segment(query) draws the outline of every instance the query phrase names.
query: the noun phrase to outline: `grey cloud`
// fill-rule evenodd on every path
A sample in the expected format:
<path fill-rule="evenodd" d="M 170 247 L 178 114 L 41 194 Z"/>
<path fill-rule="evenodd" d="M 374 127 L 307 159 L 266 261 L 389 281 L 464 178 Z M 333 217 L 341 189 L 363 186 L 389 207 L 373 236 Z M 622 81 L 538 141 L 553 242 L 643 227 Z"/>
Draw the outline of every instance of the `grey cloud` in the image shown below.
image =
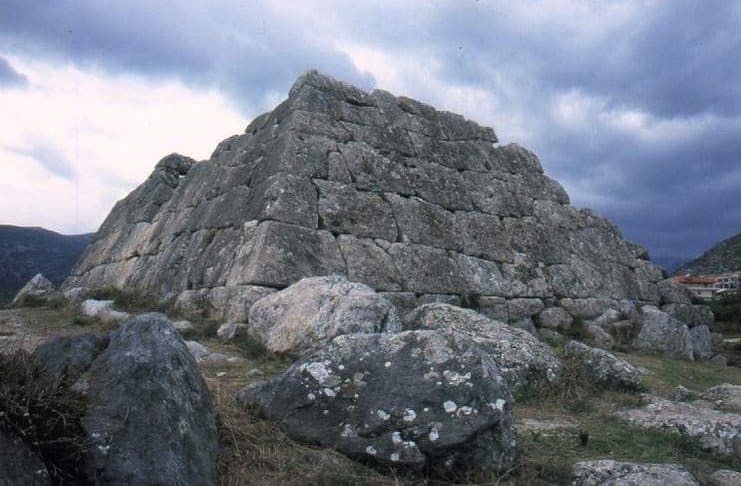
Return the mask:
<path fill-rule="evenodd" d="M 24 86 L 28 83 L 26 78 L 23 74 L 16 72 L 6 59 L 0 57 L 0 86 Z"/>
<path fill-rule="evenodd" d="M 11 148 L 11 151 L 21 156 L 32 158 L 47 171 L 56 176 L 64 179 L 73 180 L 77 175 L 75 168 L 62 152 L 50 142 L 41 140 L 36 140 L 23 147 L 19 148 Z"/>
<path fill-rule="evenodd" d="M 310 24 L 286 25 L 279 15 L 260 2 L 241 8 L 227 2 L 195 2 L 174 7 L 169 2 L 155 1 L 104 2 L 63 0 L 52 2 L 32 2 L 9 0 L 0 5 L 0 43 L 32 54 L 39 53 L 115 72 L 136 72 L 152 76 L 175 77 L 190 85 L 216 87 L 226 91 L 244 110 L 266 109 L 270 92 L 286 93 L 294 79 L 306 69 L 317 68 L 367 87 L 373 86 L 372 76 L 356 70 L 347 56 L 316 41 L 309 31 Z"/>
<path fill-rule="evenodd" d="M 360 0 L 348 8 L 345 3 L 319 2 L 313 13 L 301 18 L 272 10 L 268 3 L 254 2 L 247 8 L 221 1 L 183 4 L 176 10 L 163 1 L 104 2 L 61 0 L 52 3 L 11 0 L 0 3 L 0 47 L 33 55 L 53 56 L 113 72 L 136 72 L 151 76 L 176 77 L 193 86 L 218 87 L 249 112 L 267 108 L 273 93 L 285 94 L 291 82 L 303 70 L 312 66 L 367 88 L 375 87 L 372 75 L 359 71 L 335 45 L 343 40 L 430 66 L 438 81 L 483 90 L 507 110 L 490 116 L 505 142 L 507 133 L 525 133 L 522 143 L 534 149 L 550 174 L 566 184 L 576 205 L 589 205 L 619 224 L 627 237 L 647 246 L 652 254 L 695 256 L 720 238 L 741 230 L 741 215 L 735 189 L 727 182 L 741 177 L 741 63 L 734 61 L 741 49 L 741 7 L 735 2 L 704 2 L 685 0 L 640 4 L 623 24 L 617 26 L 604 5 L 627 5 L 631 2 L 601 4 L 578 25 L 569 11 L 552 11 L 546 21 L 515 14 L 512 2 L 458 1 L 432 3 L 391 2 L 385 5 Z M 678 128 L 657 141 L 600 122 L 599 113 L 588 113 L 585 125 L 566 125 L 550 112 L 560 96 L 573 91 L 604 102 L 603 111 L 631 109 L 645 114 L 656 124 L 671 122 Z M 409 96 L 429 95 L 423 79 L 408 81 Z M 709 116 L 702 130 L 689 128 Z"/>

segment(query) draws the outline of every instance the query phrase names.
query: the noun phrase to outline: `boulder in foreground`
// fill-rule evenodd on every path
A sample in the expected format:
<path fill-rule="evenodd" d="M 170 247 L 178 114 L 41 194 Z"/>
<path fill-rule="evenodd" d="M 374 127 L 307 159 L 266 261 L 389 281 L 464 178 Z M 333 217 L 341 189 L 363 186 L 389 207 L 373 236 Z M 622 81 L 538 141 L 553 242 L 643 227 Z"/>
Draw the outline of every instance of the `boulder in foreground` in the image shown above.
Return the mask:
<path fill-rule="evenodd" d="M 249 386 L 238 393 L 238 400 L 243 404 L 257 406 L 265 417 L 276 422 L 284 431 L 297 440 L 334 448 L 353 458 L 448 477 L 462 472 L 471 473 L 507 470 L 513 463 L 516 447 L 513 425 L 511 395 L 493 360 L 474 340 L 460 333 L 435 330 L 424 330 L 387 334 L 356 334 L 339 336 L 328 345 L 294 363 L 284 374 L 270 382 Z"/>
<path fill-rule="evenodd" d="M 86 395 L 87 408 L 81 420 L 89 448 L 87 466 L 89 479 L 97 484 L 177 484 L 216 485 L 216 458 L 218 439 L 214 413 L 208 390 L 194 359 L 182 339 L 167 318 L 161 314 L 152 313 L 138 316 L 128 321 L 105 338 L 92 336 L 54 338 L 38 348 L 34 354 L 36 363 L 46 369 L 49 377 L 62 376 L 75 381 L 71 388 Z"/>

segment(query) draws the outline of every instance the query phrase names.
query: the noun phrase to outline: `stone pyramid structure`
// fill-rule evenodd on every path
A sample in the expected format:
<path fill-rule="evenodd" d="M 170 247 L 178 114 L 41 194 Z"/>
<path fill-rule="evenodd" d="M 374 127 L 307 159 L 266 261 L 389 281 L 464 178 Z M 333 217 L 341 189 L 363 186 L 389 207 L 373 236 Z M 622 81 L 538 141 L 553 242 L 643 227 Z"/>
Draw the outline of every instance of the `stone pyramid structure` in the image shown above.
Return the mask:
<path fill-rule="evenodd" d="M 623 309 L 626 304 L 663 304 L 658 284 L 663 272 L 649 262 L 645 250 L 623 239 L 617 227 L 588 210 L 573 208 L 563 187 L 546 175 L 535 154 L 517 145 L 499 145 L 494 130 L 414 100 L 378 90 L 369 93 L 311 70 L 297 79 L 283 103 L 252 121 L 244 132 L 220 142 L 209 160 L 198 162 L 175 153 L 162 159 L 144 183 L 115 205 L 63 287 L 113 287 L 144 292 L 187 310 L 242 321 L 254 300 L 309 276 L 341 274 L 383 292 L 403 312 L 422 303 L 435 301 L 459 304 L 503 320 L 536 319 L 550 307 L 560 307 L 573 316 L 595 317 L 606 309 Z"/>

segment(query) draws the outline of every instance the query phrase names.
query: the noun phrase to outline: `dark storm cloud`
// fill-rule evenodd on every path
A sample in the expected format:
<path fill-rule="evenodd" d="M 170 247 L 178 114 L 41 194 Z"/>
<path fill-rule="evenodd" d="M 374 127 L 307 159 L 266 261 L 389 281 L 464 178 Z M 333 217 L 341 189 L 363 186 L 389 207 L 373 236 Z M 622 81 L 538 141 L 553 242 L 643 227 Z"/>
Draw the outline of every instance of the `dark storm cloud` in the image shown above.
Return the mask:
<path fill-rule="evenodd" d="M 69 0 L 29 2 L 23 0 L 9 0 L 0 4 L 0 41 L 6 48 L 33 54 L 38 53 L 113 72 L 137 73 L 154 76 L 175 77 L 190 85 L 220 88 L 250 111 L 266 108 L 266 96 L 273 92 L 286 93 L 292 81 L 305 69 L 317 68 L 368 88 L 374 83 L 370 75 L 356 71 L 347 56 L 321 44 L 304 35 L 311 27 L 310 22 L 299 26 L 286 25 L 268 8 L 257 4 L 244 8 L 230 8 L 223 2 L 208 2 L 204 5 L 187 5 L 179 2 L 177 9 L 168 2 L 157 1 L 104 2 Z"/>
<path fill-rule="evenodd" d="M 444 105 L 448 101 L 427 91 L 426 75 L 442 83 L 487 93 L 504 112 L 483 115 L 496 126 L 503 141 L 518 141 L 535 150 L 549 174 L 565 184 L 577 206 L 590 206 L 620 225 L 627 237 L 647 246 L 653 255 L 694 256 L 725 236 L 741 231 L 741 209 L 737 195 L 741 177 L 741 65 L 741 4 L 729 1 L 613 2 L 527 2 L 454 1 L 434 3 L 382 2 L 317 2 L 314 9 L 293 16 L 259 1 L 242 8 L 219 1 L 173 8 L 163 1 L 104 2 L 63 0 L 31 2 L 12 0 L 0 3 L 0 49 L 50 56 L 109 71 L 178 78 L 192 86 L 218 87 L 248 111 L 270 108 L 275 96 L 284 96 L 293 78 L 310 66 L 370 89 L 374 78 L 359 71 L 339 49 L 343 41 L 430 67 L 430 73 L 410 74 L 407 95 Z M 566 118 L 558 107 L 573 102 L 576 120 Z M 508 140 L 510 132 L 525 139 Z"/>
<path fill-rule="evenodd" d="M 0 57 L 0 87 L 5 86 L 23 86 L 27 84 L 27 80 L 25 76 L 15 71 L 11 65 L 4 58 Z"/>
<path fill-rule="evenodd" d="M 46 141 L 36 140 L 21 148 L 11 148 L 11 151 L 20 156 L 31 158 L 47 171 L 53 175 L 61 178 L 71 180 L 77 176 L 75 168 L 60 149 L 50 142 Z"/>

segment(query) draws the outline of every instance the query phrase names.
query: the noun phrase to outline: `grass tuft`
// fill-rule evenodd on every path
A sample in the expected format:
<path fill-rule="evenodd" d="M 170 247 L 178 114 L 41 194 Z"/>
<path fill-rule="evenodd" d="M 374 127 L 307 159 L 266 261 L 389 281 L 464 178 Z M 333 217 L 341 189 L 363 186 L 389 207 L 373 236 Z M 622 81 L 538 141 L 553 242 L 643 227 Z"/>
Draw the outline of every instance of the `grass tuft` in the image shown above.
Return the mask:
<path fill-rule="evenodd" d="M 10 354 L 0 354 L 0 428 L 4 434 L 21 439 L 29 448 L 35 452 L 45 465 L 54 484 L 87 484 L 84 461 L 87 448 L 84 431 L 81 424 L 81 419 L 85 411 L 85 404 L 83 396 L 70 390 L 65 382 L 53 382 L 41 378 L 41 372 L 34 364 L 29 354 L 24 350 L 18 350 Z"/>

